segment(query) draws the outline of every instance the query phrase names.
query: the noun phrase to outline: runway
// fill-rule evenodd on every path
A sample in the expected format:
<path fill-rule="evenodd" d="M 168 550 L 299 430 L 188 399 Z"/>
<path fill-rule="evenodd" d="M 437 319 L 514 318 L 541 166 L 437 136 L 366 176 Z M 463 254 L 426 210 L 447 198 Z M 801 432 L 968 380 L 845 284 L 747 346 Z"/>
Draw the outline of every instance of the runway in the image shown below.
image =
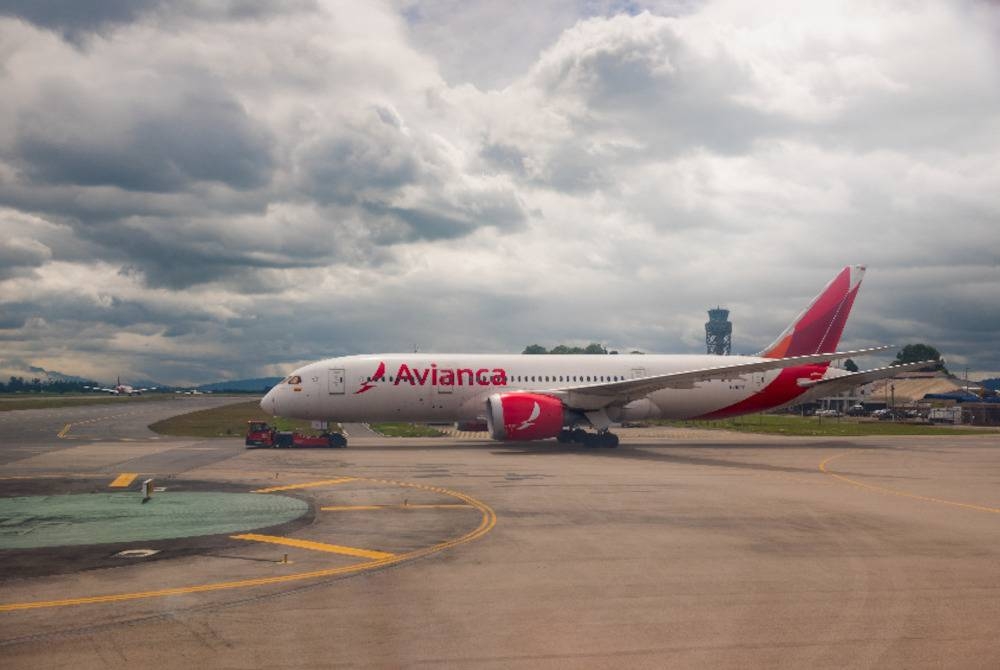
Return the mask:
<path fill-rule="evenodd" d="M 623 445 L 615 450 L 568 449 L 552 443 L 502 444 L 466 438 L 402 439 L 356 436 L 344 450 L 244 450 L 241 440 L 153 439 L 144 427 L 180 405 L 147 403 L 139 413 L 116 418 L 104 407 L 21 411 L 23 420 L 4 420 L 0 456 L 0 495 L 26 496 L 54 490 L 105 495 L 124 473 L 135 474 L 126 492 L 147 476 L 165 484 L 164 496 L 201 492 L 291 496 L 308 504 L 309 513 L 282 526 L 201 537 L 37 550 L 49 561 L 14 561 L 12 549 L 0 553 L 7 570 L 0 585 L 0 662 L 6 668 L 52 667 L 101 668 L 150 663 L 160 667 L 531 667 L 997 667 L 996 622 L 1000 620 L 1000 454 L 995 436 L 822 440 L 669 429 L 623 429 Z M 149 546 L 161 552 L 149 560 L 112 558 L 117 551 Z M 67 440 L 56 436 L 71 421 L 86 427 L 93 439 Z M 185 399 L 186 412 L 221 399 Z"/>

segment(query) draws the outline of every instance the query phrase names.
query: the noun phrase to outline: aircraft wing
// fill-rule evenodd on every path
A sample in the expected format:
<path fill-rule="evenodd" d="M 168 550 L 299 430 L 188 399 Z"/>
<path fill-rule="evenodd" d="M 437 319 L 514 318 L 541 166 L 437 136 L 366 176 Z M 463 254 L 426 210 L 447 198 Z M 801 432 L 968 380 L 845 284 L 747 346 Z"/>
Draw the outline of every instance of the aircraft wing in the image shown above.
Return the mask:
<path fill-rule="evenodd" d="M 746 374 L 802 365 L 828 362 L 832 360 L 855 357 L 886 350 L 891 347 L 886 346 L 859 350 L 779 358 L 767 358 L 752 362 L 720 366 L 612 382 L 599 383 L 586 386 L 554 389 L 541 392 L 563 399 L 568 406 L 581 409 L 598 409 L 612 405 L 624 404 L 659 390 L 669 388 L 686 389 L 693 388 L 695 383 L 721 379 L 732 379 Z"/>
<path fill-rule="evenodd" d="M 117 389 L 108 388 L 96 387 L 85 386 L 84 388 L 88 390 L 117 394 L 119 393 Z"/>
<path fill-rule="evenodd" d="M 867 370 L 826 379 L 800 381 L 799 385 L 810 389 L 810 397 L 820 396 L 824 397 L 855 388 L 880 379 L 892 377 L 900 372 L 940 365 L 938 361 L 930 360 Z"/>

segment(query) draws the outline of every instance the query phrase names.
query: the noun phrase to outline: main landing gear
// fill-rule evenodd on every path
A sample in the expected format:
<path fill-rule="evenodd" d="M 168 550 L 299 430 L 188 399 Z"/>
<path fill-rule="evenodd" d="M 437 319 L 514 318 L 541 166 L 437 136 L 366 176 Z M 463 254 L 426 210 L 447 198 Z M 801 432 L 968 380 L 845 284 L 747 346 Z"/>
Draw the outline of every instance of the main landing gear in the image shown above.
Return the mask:
<path fill-rule="evenodd" d="M 564 444 L 571 443 L 580 444 L 587 447 L 616 448 L 619 444 L 619 440 L 618 436 L 606 430 L 593 433 L 577 428 L 575 429 L 565 429 L 561 430 L 557 437 L 557 441 Z"/>

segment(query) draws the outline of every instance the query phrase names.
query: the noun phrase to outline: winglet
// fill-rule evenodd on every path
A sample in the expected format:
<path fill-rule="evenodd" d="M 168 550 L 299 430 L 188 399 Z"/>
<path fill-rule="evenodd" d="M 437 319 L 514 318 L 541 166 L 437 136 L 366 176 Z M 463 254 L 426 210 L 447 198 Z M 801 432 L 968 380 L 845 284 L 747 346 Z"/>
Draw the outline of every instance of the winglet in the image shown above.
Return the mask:
<path fill-rule="evenodd" d="M 842 333 L 865 272 L 865 266 L 856 265 L 846 267 L 840 272 L 777 339 L 758 355 L 768 358 L 778 358 L 835 352 Z"/>

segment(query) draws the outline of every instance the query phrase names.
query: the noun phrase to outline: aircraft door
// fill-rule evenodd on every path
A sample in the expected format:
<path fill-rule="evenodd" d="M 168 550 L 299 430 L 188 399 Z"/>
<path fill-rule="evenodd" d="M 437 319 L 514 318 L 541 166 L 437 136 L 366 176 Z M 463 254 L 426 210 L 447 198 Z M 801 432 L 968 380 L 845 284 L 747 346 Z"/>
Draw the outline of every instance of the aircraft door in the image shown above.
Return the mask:
<path fill-rule="evenodd" d="M 647 376 L 645 368 L 631 368 L 631 378 L 635 379 L 642 378 Z"/>
<path fill-rule="evenodd" d="M 345 393 L 345 369 L 328 369 L 328 393 L 331 395 L 341 395 Z"/>

